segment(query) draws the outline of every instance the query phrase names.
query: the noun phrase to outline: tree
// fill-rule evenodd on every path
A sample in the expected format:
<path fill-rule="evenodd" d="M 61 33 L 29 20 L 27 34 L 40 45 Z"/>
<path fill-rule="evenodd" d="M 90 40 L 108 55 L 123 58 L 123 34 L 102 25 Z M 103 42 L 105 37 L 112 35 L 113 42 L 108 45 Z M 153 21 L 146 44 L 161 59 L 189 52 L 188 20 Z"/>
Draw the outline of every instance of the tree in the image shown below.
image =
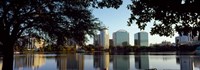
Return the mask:
<path fill-rule="evenodd" d="M 0 45 L 3 49 L 3 66 L 2 70 L 12 70 L 13 61 L 13 46 L 19 37 L 24 36 L 32 36 L 32 34 L 35 34 L 40 37 L 49 41 L 57 41 L 57 44 L 62 44 L 62 40 L 63 41 L 67 40 L 63 38 L 72 39 L 76 42 L 81 45 L 82 43 L 83 45 L 86 40 L 85 34 L 91 35 L 94 34 L 97 29 L 99 29 L 100 25 L 97 19 L 92 16 L 91 11 L 91 6 L 95 8 L 105 8 L 103 7 L 111 8 L 109 7 L 117 8 L 122 4 L 122 0 L 1 0 L 0 3 L 0 35 L 1 33 L 0 40 Z"/>
<path fill-rule="evenodd" d="M 200 9 L 198 8 L 200 5 L 200 1 L 198 0 L 132 0 L 132 4 L 130 5 L 128 5 L 128 9 L 132 11 L 131 16 L 129 19 L 128 24 L 130 25 L 134 22 L 132 21 L 136 21 L 136 23 L 140 29 L 145 29 L 145 27 L 147 24 L 147 22 L 154 21 L 153 26 L 150 33 L 153 35 L 153 34 L 157 34 L 161 36 L 173 36 L 175 31 L 177 31 L 180 35 L 182 32 L 185 36 L 186 35 L 190 32 L 192 32 L 193 36 L 196 36 L 198 31 L 200 36 L 200 23 L 199 18 L 200 20 Z M 199 41 L 200 39 L 200 37 L 199 36 Z"/>

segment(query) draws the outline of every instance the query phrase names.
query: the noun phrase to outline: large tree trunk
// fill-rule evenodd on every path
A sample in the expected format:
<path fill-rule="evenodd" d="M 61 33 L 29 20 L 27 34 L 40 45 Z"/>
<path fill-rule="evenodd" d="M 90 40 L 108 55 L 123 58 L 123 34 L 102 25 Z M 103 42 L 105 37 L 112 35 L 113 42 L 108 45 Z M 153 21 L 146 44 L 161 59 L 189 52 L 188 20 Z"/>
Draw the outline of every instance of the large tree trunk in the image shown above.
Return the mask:
<path fill-rule="evenodd" d="M 3 65 L 2 70 L 13 70 L 13 53 L 14 55 L 13 49 L 13 45 L 15 45 L 11 42 L 7 42 L 7 43 L 3 45 Z"/>

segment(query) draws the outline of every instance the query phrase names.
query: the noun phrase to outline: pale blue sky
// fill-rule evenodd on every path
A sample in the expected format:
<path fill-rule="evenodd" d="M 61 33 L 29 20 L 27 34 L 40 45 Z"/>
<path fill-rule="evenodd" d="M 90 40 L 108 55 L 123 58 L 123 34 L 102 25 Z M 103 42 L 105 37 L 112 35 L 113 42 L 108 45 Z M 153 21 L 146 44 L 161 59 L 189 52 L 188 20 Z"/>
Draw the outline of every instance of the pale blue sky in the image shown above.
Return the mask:
<path fill-rule="evenodd" d="M 133 45 L 134 45 L 134 34 L 140 31 L 138 28 L 138 27 L 134 22 L 131 26 L 127 26 L 127 22 L 129 17 L 130 17 L 130 10 L 127 9 L 127 5 L 130 4 L 131 4 L 131 0 L 123 0 L 123 4 L 119 7 L 121 8 L 115 9 L 111 8 L 99 9 L 95 9 L 93 10 L 93 14 L 96 18 L 100 18 L 98 19 L 103 22 L 103 26 L 104 24 L 106 27 L 110 27 L 108 29 L 110 35 L 110 39 L 112 39 L 112 35 L 114 31 L 115 32 L 121 29 L 123 29 L 129 32 L 130 40 L 130 44 Z M 161 42 L 166 40 L 167 41 L 175 42 L 175 37 L 173 36 L 172 38 L 168 37 L 161 37 L 157 35 L 153 35 L 153 36 L 149 34 L 149 44 L 152 43 L 161 43 Z M 153 24 L 151 21 L 147 26 L 144 31 L 148 32 L 149 33 Z M 88 44 L 92 44 L 93 43 L 93 39 L 90 38 Z M 174 35 L 177 36 L 177 35 L 178 34 Z"/>

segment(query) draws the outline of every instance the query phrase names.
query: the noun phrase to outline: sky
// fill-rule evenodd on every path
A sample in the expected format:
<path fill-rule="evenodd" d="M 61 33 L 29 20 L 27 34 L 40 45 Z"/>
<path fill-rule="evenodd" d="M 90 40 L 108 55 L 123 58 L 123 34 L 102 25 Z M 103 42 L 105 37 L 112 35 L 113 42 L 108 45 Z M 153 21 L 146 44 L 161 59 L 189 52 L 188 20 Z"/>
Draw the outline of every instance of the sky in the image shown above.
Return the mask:
<path fill-rule="evenodd" d="M 107 27 L 108 27 L 109 35 L 110 39 L 112 39 L 112 34 L 117 31 L 121 29 L 123 29 L 130 33 L 129 34 L 130 45 L 134 45 L 134 34 L 138 32 L 140 32 L 140 30 L 137 25 L 133 22 L 134 23 L 130 26 L 127 26 L 127 22 L 129 17 L 130 17 L 131 11 L 127 9 L 127 5 L 130 4 L 131 4 L 131 0 L 123 0 L 123 4 L 117 9 L 111 8 L 97 9 L 93 9 L 92 14 L 93 12 L 93 14 L 96 18 L 100 18 L 99 19 L 103 24 L 104 25 Z M 169 41 L 173 43 L 174 41 L 175 43 L 175 36 L 179 36 L 178 35 L 176 32 L 175 35 L 172 37 L 161 37 L 158 35 L 151 35 L 149 34 L 149 44 L 153 44 L 160 43 L 163 41 Z M 153 22 L 149 22 L 146 27 L 144 31 L 149 33 L 150 32 L 152 25 L 153 27 Z M 86 43 L 89 44 L 93 44 L 93 39 L 91 38 L 88 39 L 90 40 Z"/>

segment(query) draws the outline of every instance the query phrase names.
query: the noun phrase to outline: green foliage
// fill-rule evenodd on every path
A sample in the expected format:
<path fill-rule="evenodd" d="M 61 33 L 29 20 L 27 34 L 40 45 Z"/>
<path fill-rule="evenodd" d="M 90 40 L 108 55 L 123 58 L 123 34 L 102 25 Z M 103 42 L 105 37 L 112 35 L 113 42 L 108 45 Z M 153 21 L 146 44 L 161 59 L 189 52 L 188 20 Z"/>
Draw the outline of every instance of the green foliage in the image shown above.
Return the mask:
<path fill-rule="evenodd" d="M 117 8 L 122 4 L 122 0 L 0 0 L 0 35 L 1 33 L 0 40 L 0 47 L 3 47 L 3 65 L 4 63 L 2 70 L 13 70 L 13 51 L 14 51 L 13 47 L 18 38 L 22 36 L 32 36 L 30 35 L 35 34 L 40 37 L 41 37 L 47 41 L 47 42 L 54 43 L 61 45 L 65 43 L 65 41 L 69 40 L 73 40 L 75 44 L 83 45 L 87 39 L 86 36 L 87 34 L 91 36 L 92 35 L 100 28 L 100 24 L 97 18 L 93 17 L 91 11 L 90 6 L 103 8 L 104 7 L 110 7 Z"/>
<path fill-rule="evenodd" d="M 132 4 L 127 7 L 132 12 L 128 22 L 128 25 L 130 25 L 135 21 L 139 28 L 143 30 L 147 24 L 147 22 L 154 21 L 153 26 L 150 33 L 153 35 L 154 34 L 158 34 L 161 36 L 173 36 L 175 31 L 179 32 L 179 34 L 182 32 L 184 32 L 184 34 L 188 34 L 186 33 L 191 32 L 195 35 L 196 35 L 197 31 L 200 31 L 200 29 L 196 29 L 200 27 L 200 23 L 199 19 L 200 15 L 200 11 L 199 7 L 200 5 L 200 1 L 198 0 L 132 0 Z"/>
<path fill-rule="evenodd" d="M 0 38 L 0 42 L 4 43 L 4 44 L 9 41 L 5 41 L 3 40 L 8 40 L 14 42 L 20 37 L 22 36 L 35 34 L 40 37 L 42 37 L 48 41 L 48 42 L 52 42 L 57 41 L 58 44 L 63 44 L 64 41 L 71 39 L 73 39 L 76 43 L 81 45 L 85 43 L 87 34 L 92 36 L 100 27 L 100 24 L 98 19 L 94 17 L 93 17 L 91 12 L 92 8 L 90 7 L 97 8 L 105 8 L 103 7 L 110 8 L 117 8 L 122 4 L 122 0 L 83 0 L 35 0 L 1 0 L 0 3 L 0 34 L 2 34 Z"/>

